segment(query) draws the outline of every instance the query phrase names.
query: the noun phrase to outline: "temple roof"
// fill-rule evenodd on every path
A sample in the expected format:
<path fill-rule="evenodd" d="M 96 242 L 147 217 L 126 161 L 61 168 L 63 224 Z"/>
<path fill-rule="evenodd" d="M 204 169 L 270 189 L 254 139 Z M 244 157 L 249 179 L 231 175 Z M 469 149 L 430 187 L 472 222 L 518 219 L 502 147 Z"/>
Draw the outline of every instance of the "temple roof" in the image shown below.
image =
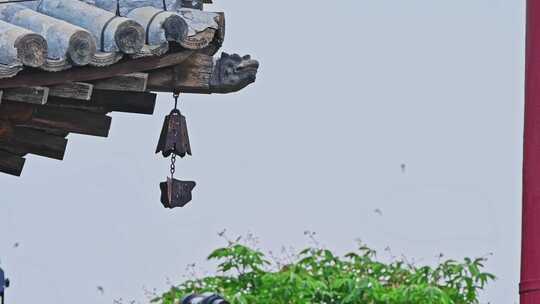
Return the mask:
<path fill-rule="evenodd" d="M 69 133 L 108 137 L 111 121 L 110 112 L 122 112 L 140 114 L 153 114 L 157 92 L 196 93 L 203 94 L 237 92 L 255 81 L 259 63 L 250 57 L 224 53 L 215 57 L 225 38 L 225 18 L 223 13 L 203 11 L 203 5 L 211 0 L 46 0 L 15 3 L 4 3 L 0 0 L 0 172 L 18 176 L 22 171 L 27 153 L 60 160 L 64 157 Z"/>
<path fill-rule="evenodd" d="M 0 79 L 13 77 L 25 68 L 36 68 L 46 71 L 61 71 L 80 66 L 93 66 L 100 67 L 109 66 L 125 58 L 138 58 L 152 56 L 160 56 L 168 52 L 172 43 L 180 45 L 184 49 L 200 49 L 208 46 L 219 29 L 219 13 L 211 13 L 182 6 L 183 1 L 161 0 L 126 0 L 122 1 L 110 0 L 42 0 L 17 3 L 0 4 Z"/>

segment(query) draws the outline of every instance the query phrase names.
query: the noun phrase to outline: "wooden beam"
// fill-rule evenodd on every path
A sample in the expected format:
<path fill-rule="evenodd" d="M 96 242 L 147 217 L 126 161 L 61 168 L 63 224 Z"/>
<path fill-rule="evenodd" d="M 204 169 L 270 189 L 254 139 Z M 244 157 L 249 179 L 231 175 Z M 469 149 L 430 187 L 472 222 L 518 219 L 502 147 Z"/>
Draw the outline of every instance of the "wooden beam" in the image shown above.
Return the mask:
<path fill-rule="evenodd" d="M 183 64 L 172 67 L 162 69 L 149 73 L 148 87 L 153 91 L 164 92 L 171 92 L 175 90 L 179 90 L 185 92 L 210 93 L 210 83 L 214 67 L 213 57 L 202 53 L 197 53 L 192 55 L 189 59 L 183 62 Z"/>
<path fill-rule="evenodd" d="M 76 100 L 64 98 L 50 97 L 48 105 L 66 108 L 76 108 L 90 110 L 94 112 L 98 112 L 101 110 L 105 112 L 110 112 L 114 111 L 119 112 L 146 114 L 153 114 L 157 95 L 152 93 L 104 90 L 94 90 L 91 100 L 87 102 L 81 102 Z"/>
<path fill-rule="evenodd" d="M 28 153 L 25 149 L 24 151 L 21 147 L 11 146 L 13 145 L 8 145 L 1 143 L 0 144 L 0 151 L 7 152 L 14 155 L 21 157 L 23 157 L 27 155 Z"/>
<path fill-rule="evenodd" d="M 48 104 L 49 107 L 53 108 L 71 110 L 76 110 L 88 112 L 98 114 L 104 115 L 111 111 L 99 106 L 92 105 L 87 101 L 82 102 L 79 100 L 72 99 L 56 98 L 51 98 Z"/>
<path fill-rule="evenodd" d="M 8 139 L 8 138 L 12 137 L 13 131 L 13 127 L 12 123 L 6 120 L 0 120 L 0 140 Z"/>
<path fill-rule="evenodd" d="M 107 137 L 111 123 L 111 118 L 102 113 L 94 113 L 86 111 L 46 106 L 38 106 L 14 102 L 5 102 L 0 107 L 0 119 L 7 120 L 18 126 L 28 127 L 49 130 L 56 130 L 62 132 L 69 132 L 97 136 Z"/>
<path fill-rule="evenodd" d="M 25 159 L 19 156 L 0 150 L 0 172 L 16 176 L 20 176 L 25 163 Z"/>
<path fill-rule="evenodd" d="M 49 128 L 43 127 L 39 127 L 28 126 L 28 128 L 29 128 L 44 132 L 47 134 L 54 135 L 54 136 L 66 138 L 69 134 L 69 132 L 67 131 L 56 129 Z"/>
<path fill-rule="evenodd" d="M 152 71 L 149 74 L 148 88 L 153 91 L 164 92 L 171 92 L 176 90 L 186 93 L 229 93 L 239 91 L 255 81 L 259 66 L 259 63 L 248 55 L 243 57 L 236 54 L 230 55 L 224 52 L 217 62 L 210 56 L 203 53 L 196 53 L 181 64 L 174 67 L 169 67 L 158 70 Z"/>
<path fill-rule="evenodd" d="M 0 89 L 21 87 L 28 86 L 49 86 L 64 83 L 70 81 L 81 82 L 114 77 L 114 76 L 146 71 L 177 65 L 181 63 L 192 55 L 193 51 L 186 50 L 169 54 L 159 57 L 147 57 L 129 60 L 124 60 L 111 66 L 105 67 L 92 67 L 88 66 L 82 67 L 77 67 L 64 71 L 55 73 L 38 71 L 23 71 L 13 78 L 0 79 Z"/>
<path fill-rule="evenodd" d="M 34 112 L 31 120 L 27 123 L 22 124 L 22 126 L 26 126 L 41 127 L 61 130 L 74 133 L 103 137 L 107 137 L 111 126 L 111 117 L 101 114 L 78 110 L 66 109 L 50 107 L 41 107 Z"/>
<path fill-rule="evenodd" d="M 120 75 L 110 78 L 98 80 L 92 82 L 95 89 L 103 90 L 126 91 L 141 92 L 145 92 L 147 88 L 148 77 L 148 73 L 130 73 L 132 74 Z"/>
<path fill-rule="evenodd" d="M 12 88 L 4 90 L 3 99 L 13 101 L 34 104 L 38 105 L 42 105 L 46 104 L 49 94 L 49 88 L 45 87 L 28 87 L 24 87 Z"/>
<path fill-rule="evenodd" d="M 0 141 L 0 146 L 4 149 L 8 148 L 13 151 L 20 151 L 17 153 L 29 153 L 38 155 L 59 160 L 63 160 L 68 140 L 62 137 L 49 134 L 45 132 L 30 128 L 19 127 L 15 127 L 11 137 Z"/>
<path fill-rule="evenodd" d="M 153 93 L 137 92 L 111 91 L 105 90 L 95 90 L 91 103 L 96 105 L 105 107 L 107 110 L 121 112 L 145 114 L 153 114 L 154 112 L 157 95 Z"/>
<path fill-rule="evenodd" d="M 23 123 L 29 121 L 34 113 L 35 109 L 35 106 L 29 104 L 14 102 L 5 102 L 0 105 L 0 119 L 9 121 L 15 124 L 18 123 Z"/>
<path fill-rule="evenodd" d="M 93 90 L 94 86 L 92 84 L 79 82 L 68 82 L 66 83 L 49 87 L 49 96 L 77 99 L 78 100 L 90 100 Z"/>

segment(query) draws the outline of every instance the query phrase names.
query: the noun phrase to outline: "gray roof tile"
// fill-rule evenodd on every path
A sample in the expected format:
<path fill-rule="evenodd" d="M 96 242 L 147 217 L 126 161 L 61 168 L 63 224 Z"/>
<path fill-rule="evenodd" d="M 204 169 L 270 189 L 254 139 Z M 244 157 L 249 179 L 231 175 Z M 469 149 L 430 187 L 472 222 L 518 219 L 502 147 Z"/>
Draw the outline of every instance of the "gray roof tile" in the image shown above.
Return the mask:
<path fill-rule="evenodd" d="M 160 56 L 168 51 L 169 42 L 179 42 L 209 28 L 218 30 L 214 14 L 179 7 L 182 0 L 119 0 L 121 17 L 116 15 L 117 0 L 41 0 L 33 2 L 13 3 L 0 4 L 0 78 L 14 77 L 24 66 L 38 67 L 47 71 L 60 71 L 76 66 L 90 65 L 95 66 L 106 66 L 116 63 L 126 55 L 135 58 L 147 56 Z M 164 2 L 168 11 L 164 11 Z"/>

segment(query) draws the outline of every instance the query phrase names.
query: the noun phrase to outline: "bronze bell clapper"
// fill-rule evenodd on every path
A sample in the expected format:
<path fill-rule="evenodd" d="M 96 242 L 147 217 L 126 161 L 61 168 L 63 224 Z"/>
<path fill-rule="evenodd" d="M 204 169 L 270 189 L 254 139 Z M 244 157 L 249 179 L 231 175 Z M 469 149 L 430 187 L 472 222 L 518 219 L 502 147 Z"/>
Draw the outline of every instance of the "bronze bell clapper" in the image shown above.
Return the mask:
<path fill-rule="evenodd" d="M 160 183 L 161 197 L 161 202 L 165 208 L 172 209 L 178 207 L 183 207 L 189 203 L 192 199 L 192 191 L 197 184 L 193 181 L 183 181 L 174 178 L 176 167 L 176 156 L 184 157 L 191 154 L 191 148 L 188 133 L 187 125 L 185 116 L 183 116 L 178 108 L 179 93 L 175 92 L 173 96 L 175 102 L 174 109 L 166 116 L 156 150 L 156 153 L 162 152 L 163 157 L 171 157 L 170 175 L 165 182 Z"/>

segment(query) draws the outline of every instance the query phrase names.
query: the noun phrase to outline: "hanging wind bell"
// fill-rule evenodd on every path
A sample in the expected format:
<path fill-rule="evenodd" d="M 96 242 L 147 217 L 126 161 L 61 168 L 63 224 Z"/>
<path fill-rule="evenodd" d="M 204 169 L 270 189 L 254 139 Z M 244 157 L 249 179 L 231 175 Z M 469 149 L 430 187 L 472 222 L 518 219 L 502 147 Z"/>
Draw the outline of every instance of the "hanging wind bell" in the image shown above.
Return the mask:
<path fill-rule="evenodd" d="M 171 156 L 171 161 L 170 170 L 171 176 L 164 182 L 160 183 L 161 197 L 161 201 L 165 208 L 170 208 L 183 207 L 192 200 L 192 191 L 195 187 L 196 183 L 192 181 L 183 181 L 175 179 L 174 176 L 176 169 L 176 156 L 185 157 L 186 154 L 191 155 L 191 150 L 188 133 L 186 119 L 181 113 L 178 108 L 178 103 L 179 93 L 174 93 L 175 104 L 174 109 L 166 116 L 156 151 L 156 153 L 162 152 L 163 157 L 167 157 Z"/>
<path fill-rule="evenodd" d="M 156 151 L 156 153 L 162 152 L 163 157 L 168 157 L 173 153 L 183 158 L 187 154 L 191 155 L 191 150 L 187 128 L 186 119 L 175 106 L 175 108 L 170 114 L 166 116 Z"/>

